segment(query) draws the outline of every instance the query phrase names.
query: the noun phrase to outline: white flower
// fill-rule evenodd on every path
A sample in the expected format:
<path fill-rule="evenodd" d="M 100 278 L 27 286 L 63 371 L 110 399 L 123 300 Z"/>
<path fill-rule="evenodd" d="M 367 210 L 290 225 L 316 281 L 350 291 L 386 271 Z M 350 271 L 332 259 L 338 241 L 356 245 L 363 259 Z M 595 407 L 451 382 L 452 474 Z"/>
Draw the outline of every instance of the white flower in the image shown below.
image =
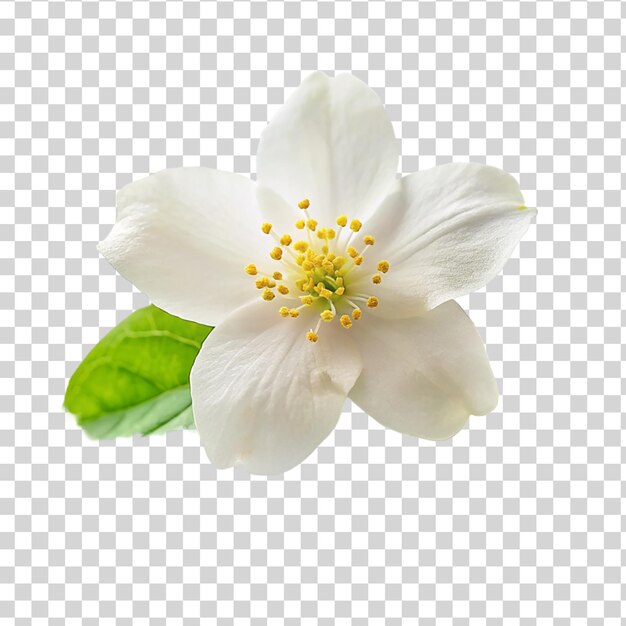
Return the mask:
<path fill-rule="evenodd" d="M 397 179 L 398 144 L 379 98 L 363 83 L 347 73 L 333 78 L 315 72 L 303 82 L 262 134 L 257 156 L 258 181 L 202 167 L 166 170 L 130 184 L 118 193 L 118 221 L 99 249 L 112 265 L 163 309 L 177 316 L 216 326 L 203 345 L 191 373 L 191 386 L 196 427 L 209 458 L 220 468 L 243 463 L 251 473 L 272 474 L 285 471 L 305 459 L 334 429 L 347 396 L 386 427 L 435 441 L 453 436 L 471 415 L 487 415 L 497 404 L 498 390 L 479 333 L 453 299 L 483 286 L 499 272 L 536 212 L 526 208 L 515 179 L 496 168 L 472 163 L 453 163 Z"/>

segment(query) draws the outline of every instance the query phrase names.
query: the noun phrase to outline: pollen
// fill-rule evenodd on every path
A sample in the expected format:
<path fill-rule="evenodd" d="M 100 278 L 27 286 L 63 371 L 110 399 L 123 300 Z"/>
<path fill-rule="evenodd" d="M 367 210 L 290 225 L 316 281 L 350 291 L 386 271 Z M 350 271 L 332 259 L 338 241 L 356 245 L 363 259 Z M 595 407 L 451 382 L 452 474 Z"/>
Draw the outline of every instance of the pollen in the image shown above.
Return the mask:
<path fill-rule="evenodd" d="M 282 257 L 283 252 L 281 248 L 277 247 L 274 247 L 272 251 L 270 253 L 270 257 L 275 260 L 280 260 Z"/>
<path fill-rule="evenodd" d="M 284 285 L 280 285 L 277 287 L 277 291 L 283 295 L 287 295 L 289 292 L 289 288 Z"/>
<path fill-rule="evenodd" d="M 362 314 L 362 313 L 361 309 L 357 308 L 355 308 L 352 312 L 352 317 L 354 320 L 358 320 L 361 318 Z"/>
<path fill-rule="evenodd" d="M 376 284 L 380 284 L 382 280 L 382 278 L 380 274 L 375 274 L 371 277 L 372 283 Z"/>
<path fill-rule="evenodd" d="M 374 296 L 372 296 L 368 298 L 367 302 L 367 306 L 370 308 L 374 308 L 378 306 L 379 302 L 378 298 Z"/>
<path fill-rule="evenodd" d="M 301 209 L 305 210 L 309 208 L 310 204 L 310 203 L 309 199 L 303 199 L 298 203 L 298 207 Z"/>
<path fill-rule="evenodd" d="M 348 329 L 352 327 L 353 323 L 349 315 L 345 314 L 340 317 L 340 323 L 342 327 Z"/>
<path fill-rule="evenodd" d="M 292 237 L 288 234 L 284 234 L 279 240 L 281 245 L 285 246 L 289 246 L 292 242 Z"/>
<path fill-rule="evenodd" d="M 278 311 L 281 317 L 285 318 L 289 316 L 290 312 L 290 311 L 286 306 L 282 306 Z"/>
<path fill-rule="evenodd" d="M 375 238 L 374 237 L 370 235 L 367 235 L 363 237 L 363 241 L 365 245 L 371 246 L 374 245 L 375 242 Z"/>
<path fill-rule="evenodd" d="M 262 294 L 262 298 L 267 301 L 270 301 L 274 299 L 275 295 L 271 290 L 266 288 Z"/>
<path fill-rule="evenodd" d="M 261 227 L 261 229 L 264 234 L 268 234 L 271 232 L 272 228 L 272 224 L 270 223 L 263 223 Z"/>
<path fill-rule="evenodd" d="M 353 219 L 350 224 L 350 229 L 355 232 L 359 232 L 362 226 L 362 223 L 357 219 Z"/>
<path fill-rule="evenodd" d="M 340 215 L 336 220 L 336 224 L 341 227 L 345 227 L 347 224 L 347 219 L 348 219 L 346 215 Z"/>
<path fill-rule="evenodd" d="M 252 264 L 248 264 L 244 269 L 245 272 L 250 275 L 253 276 L 257 275 L 258 271 L 256 265 Z"/>
<path fill-rule="evenodd" d="M 326 322 L 330 322 L 334 319 L 335 315 L 332 310 L 328 309 L 323 311 L 320 314 L 321 319 Z"/>
<path fill-rule="evenodd" d="M 318 337 L 317 333 L 316 333 L 311 330 L 312 331 L 307 332 L 306 337 L 308 341 L 312 343 L 316 343 L 317 342 L 319 337 Z"/>
<path fill-rule="evenodd" d="M 386 274 L 389 270 L 390 266 L 389 261 L 383 260 L 378 263 L 377 269 L 381 272 Z"/>

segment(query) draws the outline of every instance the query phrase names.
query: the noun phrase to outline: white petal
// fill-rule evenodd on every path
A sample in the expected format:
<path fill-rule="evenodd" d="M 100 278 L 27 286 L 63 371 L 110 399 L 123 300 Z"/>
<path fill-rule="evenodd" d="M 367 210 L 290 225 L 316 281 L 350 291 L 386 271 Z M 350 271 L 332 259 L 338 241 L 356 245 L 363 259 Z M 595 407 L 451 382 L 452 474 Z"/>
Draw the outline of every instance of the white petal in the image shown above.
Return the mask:
<path fill-rule="evenodd" d="M 195 420 L 202 444 L 212 462 L 220 468 L 242 463 L 251 473 L 268 475 L 283 472 L 303 461 L 334 429 L 346 398 L 361 370 L 360 355 L 346 331 L 337 324 L 327 324 L 320 330 L 318 343 L 312 345 L 305 336 L 311 320 L 281 318 L 274 303 L 261 302 L 243 307 L 212 332 L 205 342 L 194 364 L 191 375 L 191 390 Z"/>
<path fill-rule="evenodd" d="M 121 274 L 141 290 L 158 306 L 178 316 L 207 324 L 215 325 L 236 308 L 258 296 L 250 276 L 245 275 L 244 266 L 268 258 L 260 228 L 262 219 L 256 208 L 255 185 L 248 179 L 239 175 L 198 167 L 165 170 L 130 184 L 118 193 L 118 220 L 109 235 L 99 246 L 100 252 Z"/>
<path fill-rule="evenodd" d="M 498 391 L 480 336 L 472 323 L 460 307 L 452 300 L 418 318 L 390 322 L 380 319 L 362 326 L 354 325 L 356 339 L 363 354 L 363 372 L 349 395 L 362 409 L 386 427 L 414 436 L 436 440 L 449 438 L 461 429 L 470 415 L 486 415 L 497 405 Z"/>
<path fill-rule="evenodd" d="M 257 156 L 258 184 L 276 191 L 286 202 L 291 212 L 286 215 L 271 205 L 267 206 L 270 221 L 291 224 L 298 216 L 297 202 L 308 197 L 311 203 L 311 216 L 325 226 L 331 226 L 338 215 L 345 213 L 353 217 L 368 215 L 385 197 L 396 176 L 398 157 L 398 145 L 390 122 L 378 97 L 366 84 L 348 73 L 331 78 L 317 71 L 306 79 L 278 112 L 261 136 Z"/>
<path fill-rule="evenodd" d="M 517 183 L 513 177 L 496 168 L 474 163 L 453 163 L 410 175 L 400 180 L 366 226 L 367 231 L 378 237 L 374 256 L 390 261 L 391 268 L 375 291 L 382 301 L 377 313 L 389 317 L 413 317 L 448 300 L 471 292 L 482 287 L 499 273 L 536 214 L 536 210 L 524 207 L 524 201 Z"/>

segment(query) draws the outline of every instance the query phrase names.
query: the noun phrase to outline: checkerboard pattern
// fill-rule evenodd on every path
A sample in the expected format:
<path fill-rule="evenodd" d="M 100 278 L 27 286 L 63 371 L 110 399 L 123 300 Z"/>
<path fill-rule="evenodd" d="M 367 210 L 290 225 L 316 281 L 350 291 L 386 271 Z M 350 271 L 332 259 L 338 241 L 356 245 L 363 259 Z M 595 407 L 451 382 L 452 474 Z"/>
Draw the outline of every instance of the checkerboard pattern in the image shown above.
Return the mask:
<path fill-rule="evenodd" d="M 624 506 L 624 262 L 624 4 L 618 1 L 259 1 L 20 1 L 0 4 L 0 623 L 21 625 L 368 624 L 523 624 L 619 624 L 626 613 Z M 254 175 L 256 146 L 263 127 L 303 77 L 315 69 L 354 72 L 382 95 L 402 146 L 404 174 L 455 159 L 485 161 L 519 178 L 528 205 L 540 208 L 537 221 L 498 278 L 462 302 L 484 336 L 502 394 L 499 408 L 486 418 L 475 418 L 451 441 L 433 444 L 387 431 L 349 405 L 336 432 L 301 466 L 278 478 L 249 477 L 243 469 L 216 471 L 204 457 L 194 432 L 110 442 L 90 442 L 61 408 L 66 381 L 93 344 L 145 299 L 98 257 L 95 246 L 113 224 L 115 190 L 131 180 L 166 167 L 201 164 Z"/>

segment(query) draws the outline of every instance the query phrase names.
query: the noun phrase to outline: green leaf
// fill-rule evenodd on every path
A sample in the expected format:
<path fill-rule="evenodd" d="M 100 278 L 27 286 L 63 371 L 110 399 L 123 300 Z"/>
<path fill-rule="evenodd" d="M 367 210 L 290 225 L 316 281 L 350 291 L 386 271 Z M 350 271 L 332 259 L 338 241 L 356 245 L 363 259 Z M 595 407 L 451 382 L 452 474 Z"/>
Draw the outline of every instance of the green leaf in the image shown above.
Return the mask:
<path fill-rule="evenodd" d="M 91 438 L 106 439 L 137 434 L 145 435 L 164 432 L 177 428 L 193 427 L 193 419 L 189 386 L 189 374 L 200 347 L 213 328 L 175 317 L 152 305 L 133 313 L 109 333 L 91 350 L 69 381 L 64 403 L 67 410 L 76 416 L 77 422 Z"/>

